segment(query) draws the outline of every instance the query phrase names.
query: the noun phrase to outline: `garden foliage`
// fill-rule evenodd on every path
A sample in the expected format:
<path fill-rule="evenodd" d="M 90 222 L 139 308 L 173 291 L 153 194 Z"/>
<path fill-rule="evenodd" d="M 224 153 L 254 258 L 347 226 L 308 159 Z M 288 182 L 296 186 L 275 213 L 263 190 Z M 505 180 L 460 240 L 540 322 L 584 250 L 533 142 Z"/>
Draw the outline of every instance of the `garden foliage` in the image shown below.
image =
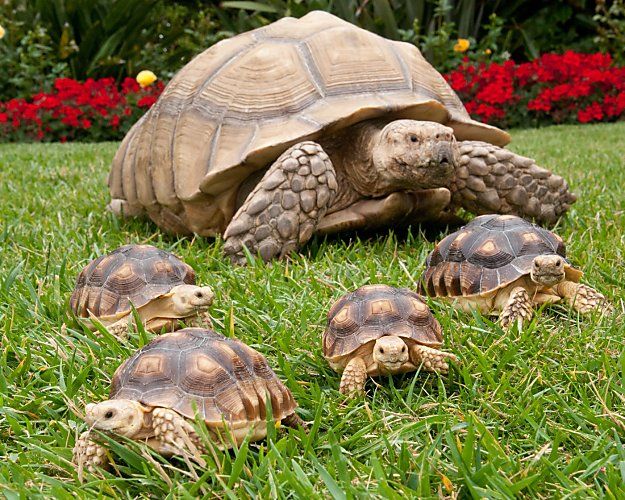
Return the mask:
<path fill-rule="evenodd" d="M 461 98 L 470 114 L 477 119 L 501 127 L 542 125 L 553 123 L 581 123 L 619 120 L 625 118 L 625 67 L 616 66 L 609 54 L 582 54 L 569 51 L 562 54 L 546 54 L 531 62 L 517 64 L 512 61 L 493 63 L 470 60 L 468 56 L 461 66 L 445 75 L 448 81 Z M 164 85 L 160 81 L 142 90 L 134 79 L 126 78 L 119 87 L 111 77 L 98 80 L 89 79 L 84 83 L 60 77 L 54 83 L 54 90 L 48 93 L 37 93 L 29 99 L 19 98 L 0 103 L 0 130 L 3 141 L 60 141 L 75 140 L 92 141 L 121 139 L 136 120 L 155 102 Z"/>
<path fill-rule="evenodd" d="M 488 123 L 505 127 L 518 126 L 533 126 L 554 123 L 583 123 L 618 120 L 625 117 L 625 67 L 616 67 L 610 54 L 582 54 L 568 51 L 563 54 L 546 54 L 530 62 L 517 64 L 510 60 L 500 64 L 465 64 L 445 76 L 472 116 Z"/>
<path fill-rule="evenodd" d="M 0 131 L 3 141 L 71 141 L 76 140 L 93 141 L 116 140 L 122 138 L 132 125 L 156 100 L 163 88 L 163 84 L 158 82 L 142 90 L 135 80 L 127 78 L 118 86 L 113 78 L 91 79 L 81 82 L 66 78 L 57 78 L 54 83 L 54 91 L 47 93 L 37 93 L 29 99 L 16 98 L 0 104 Z"/>

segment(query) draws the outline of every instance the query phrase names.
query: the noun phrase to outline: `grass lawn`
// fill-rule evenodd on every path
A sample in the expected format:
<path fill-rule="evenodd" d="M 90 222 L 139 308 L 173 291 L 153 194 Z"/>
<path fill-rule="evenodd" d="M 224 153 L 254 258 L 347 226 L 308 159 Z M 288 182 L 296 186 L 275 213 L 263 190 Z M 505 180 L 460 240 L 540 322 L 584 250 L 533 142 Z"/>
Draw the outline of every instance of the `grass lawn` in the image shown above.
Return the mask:
<path fill-rule="evenodd" d="M 584 280 L 606 294 L 618 310 L 612 318 L 580 317 L 563 305 L 549 308 L 521 332 L 504 333 L 490 319 L 456 312 L 446 305 L 432 305 L 445 331 L 445 347 L 464 361 L 446 377 L 416 373 L 368 382 L 368 397 L 345 405 L 338 391 L 339 378 L 324 361 L 320 343 L 329 304 L 343 293 L 370 282 L 413 287 L 438 234 L 427 241 L 418 230 L 399 236 L 384 232 L 379 239 L 314 240 L 295 261 L 233 269 L 220 255 L 220 243 L 202 239 L 177 239 L 161 235 L 150 222 L 120 222 L 103 210 L 108 197 L 105 181 L 116 144 L 58 145 L 4 145 L 0 147 L 0 327 L 2 331 L 0 365 L 0 492 L 10 498 L 93 496 L 208 497 L 352 497 L 369 494 L 384 498 L 414 496 L 509 497 L 625 497 L 625 345 L 622 321 L 625 277 L 625 123 L 607 125 L 554 127 L 541 130 L 513 131 L 513 149 L 566 177 L 580 198 L 558 229 L 567 244 L 569 256 L 586 272 Z M 198 271 L 199 280 L 214 287 L 217 299 L 212 311 L 217 331 L 238 337 L 265 354 L 300 404 L 300 415 L 311 423 L 309 435 L 296 431 L 279 432 L 267 441 L 207 457 L 208 468 L 190 470 L 182 460 L 164 460 L 139 444 L 114 449 L 118 473 L 90 476 L 80 485 L 70 461 L 75 438 L 85 427 L 80 417 L 85 403 L 106 399 L 111 377 L 120 362 L 148 341 L 145 335 L 134 334 L 125 345 L 78 328 L 67 319 L 66 308 L 77 273 L 90 259 L 128 242 L 150 243 L 177 252 Z"/>

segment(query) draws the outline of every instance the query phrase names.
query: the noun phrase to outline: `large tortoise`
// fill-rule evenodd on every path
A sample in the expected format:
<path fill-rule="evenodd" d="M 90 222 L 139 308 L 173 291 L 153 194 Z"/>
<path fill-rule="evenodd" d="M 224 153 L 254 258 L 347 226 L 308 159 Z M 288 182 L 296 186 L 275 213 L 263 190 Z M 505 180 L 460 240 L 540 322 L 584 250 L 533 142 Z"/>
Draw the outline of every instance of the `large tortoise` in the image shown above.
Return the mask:
<path fill-rule="evenodd" d="M 472 120 L 453 90 L 413 45 L 382 38 L 324 12 L 315 11 L 299 19 L 285 18 L 272 24 L 220 42 L 193 59 L 170 82 L 155 105 L 131 128 L 116 154 L 109 177 L 110 211 L 127 215 L 146 213 L 161 228 L 176 233 L 226 237 L 225 251 L 235 261 L 244 261 L 243 245 L 266 260 L 286 254 L 304 244 L 315 233 L 325 234 L 350 229 L 385 227 L 421 221 L 449 221 L 460 206 L 474 213 L 514 213 L 552 224 L 575 200 L 564 180 L 526 158 L 504 149 L 510 138 L 506 131 Z"/>
<path fill-rule="evenodd" d="M 91 429 L 142 441 L 163 455 L 186 455 L 202 463 L 199 453 L 205 448 L 191 423 L 197 417 L 205 421 L 209 436 L 218 448 L 227 448 L 240 443 L 248 436 L 251 441 L 263 439 L 267 432 L 268 402 L 272 403 L 270 417 L 275 423 L 293 427 L 305 424 L 295 412 L 297 405 L 288 388 L 281 382 L 260 353 L 238 340 L 229 338 L 207 329 L 187 328 L 155 338 L 121 365 L 113 376 L 109 399 L 98 403 L 91 403 L 86 406 L 85 419 L 90 429 L 82 433 L 74 448 L 74 462 L 78 467 L 80 477 L 84 468 L 93 471 L 96 466 L 107 468 L 110 464 L 110 457 Z"/>
<path fill-rule="evenodd" d="M 96 329 L 93 319 L 99 321 L 113 334 L 122 338 L 126 336 L 130 325 L 134 322 L 133 307 L 146 330 L 158 333 L 164 328 L 169 332 L 177 329 L 182 321 L 188 326 L 211 326 L 208 308 L 213 302 L 214 294 L 210 286 L 196 286 L 195 270 L 170 253 L 152 246 L 131 244 L 123 246 L 90 262 L 80 273 L 70 300 L 70 307 L 73 313 L 92 330 Z"/>
<path fill-rule="evenodd" d="M 500 323 L 505 327 L 523 323 L 531 317 L 534 307 L 564 300 L 582 314 L 594 311 L 608 312 L 612 309 L 602 294 L 587 285 L 579 283 L 582 273 L 567 260 L 565 246 L 562 239 L 554 233 L 515 216 L 509 215 L 484 215 L 474 219 L 464 227 L 444 238 L 427 257 L 427 268 L 423 276 L 423 291 L 431 296 L 449 300 L 463 310 L 475 309 L 486 314 L 500 314 Z"/>
<path fill-rule="evenodd" d="M 340 392 L 351 396 L 364 392 L 367 376 L 389 375 L 414 371 L 423 366 L 423 370 L 447 374 L 450 360 L 457 361 L 457 356 L 440 350 L 443 338 L 441 326 L 418 294 L 410 290 L 378 284 L 363 286 L 337 300 L 329 309 L 327 327 L 323 335 L 323 354 L 332 368 L 342 374 Z"/>

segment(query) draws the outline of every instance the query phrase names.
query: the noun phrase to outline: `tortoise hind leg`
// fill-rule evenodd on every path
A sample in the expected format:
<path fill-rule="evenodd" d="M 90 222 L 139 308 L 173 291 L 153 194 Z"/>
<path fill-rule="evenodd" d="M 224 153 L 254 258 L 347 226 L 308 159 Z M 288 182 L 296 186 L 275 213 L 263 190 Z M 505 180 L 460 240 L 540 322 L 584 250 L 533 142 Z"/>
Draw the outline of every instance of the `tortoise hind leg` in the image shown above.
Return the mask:
<path fill-rule="evenodd" d="M 318 144 L 308 141 L 297 144 L 289 149 L 278 158 L 251 193 L 232 219 L 224 234 L 225 243 L 224 251 L 234 263 L 242 264 L 246 263 L 244 245 L 254 255 L 258 253 L 265 262 L 275 257 L 283 257 L 308 241 L 316 229 L 317 225 L 332 202 L 336 193 L 337 185 L 334 168 L 326 154 Z"/>
<path fill-rule="evenodd" d="M 481 141 L 461 141 L 459 145 L 460 157 L 452 190 L 453 196 L 453 204 L 478 215 L 491 213 L 512 214 L 535 220 L 540 223 L 553 224 L 567 211 L 576 198 L 569 188 L 565 180 L 546 169 L 537 166 L 534 160 L 516 154 L 511 151 Z"/>
<path fill-rule="evenodd" d="M 583 314 L 589 313 L 596 310 L 608 314 L 612 312 L 613 308 L 607 301 L 604 295 L 591 287 L 586 285 L 569 281 L 563 281 L 555 287 L 558 294 L 564 298 L 574 309 Z"/>

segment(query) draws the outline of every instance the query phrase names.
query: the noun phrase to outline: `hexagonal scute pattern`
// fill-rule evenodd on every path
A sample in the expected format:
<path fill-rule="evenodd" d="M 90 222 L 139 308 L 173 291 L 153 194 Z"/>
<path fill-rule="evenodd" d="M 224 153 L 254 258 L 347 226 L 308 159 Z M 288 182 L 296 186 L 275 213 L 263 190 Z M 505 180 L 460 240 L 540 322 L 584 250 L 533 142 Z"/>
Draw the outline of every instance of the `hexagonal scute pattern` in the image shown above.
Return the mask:
<path fill-rule="evenodd" d="M 274 418 L 281 419 L 295 411 L 296 404 L 289 390 L 277 377 L 261 354 L 238 340 L 225 337 L 211 330 L 196 328 L 188 328 L 157 337 L 119 367 L 113 378 L 111 398 L 130 398 L 146 405 L 172 408 L 187 418 L 195 418 L 196 412 L 211 426 L 221 426 L 224 420 L 232 425 L 265 420 L 267 397 L 271 402 Z"/>
<path fill-rule="evenodd" d="M 458 231 L 445 237 L 427 257 L 427 268 L 423 277 L 423 290 L 430 296 L 468 296 L 491 291 L 504 286 L 529 273 L 534 258 L 539 255 L 559 255 L 566 260 L 566 251 L 562 239 L 555 234 L 528 221 L 514 215 L 485 215 L 476 218 Z"/>
<path fill-rule="evenodd" d="M 385 335 L 397 335 L 430 346 L 439 346 L 443 340 L 440 326 L 427 306 L 416 293 L 406 289 L 400 289 L 384 285 L 366 285 L 342 297 L 330 308 L 328 315 L 328 324 L 323 336 L 323 349 L 325 357 L 332 359 L 343 357 L 353 352 L 362 346 Z"/>
<path fill-rule="evenodd" d="M 125 245 L 108 254 L 95 259 L 82 270 L 78 277 L 75 289 L 70 300 L 70 305 L 76 316 L 89 317 L 90 313 L 97 317 L 109 316 L 129 311 L 131 303 L 137 308 L 170 291 L 174 286 L 184 284 L 195 284 L 195 273 L 193 269 L 173 255 L 149 245 Z"/>

